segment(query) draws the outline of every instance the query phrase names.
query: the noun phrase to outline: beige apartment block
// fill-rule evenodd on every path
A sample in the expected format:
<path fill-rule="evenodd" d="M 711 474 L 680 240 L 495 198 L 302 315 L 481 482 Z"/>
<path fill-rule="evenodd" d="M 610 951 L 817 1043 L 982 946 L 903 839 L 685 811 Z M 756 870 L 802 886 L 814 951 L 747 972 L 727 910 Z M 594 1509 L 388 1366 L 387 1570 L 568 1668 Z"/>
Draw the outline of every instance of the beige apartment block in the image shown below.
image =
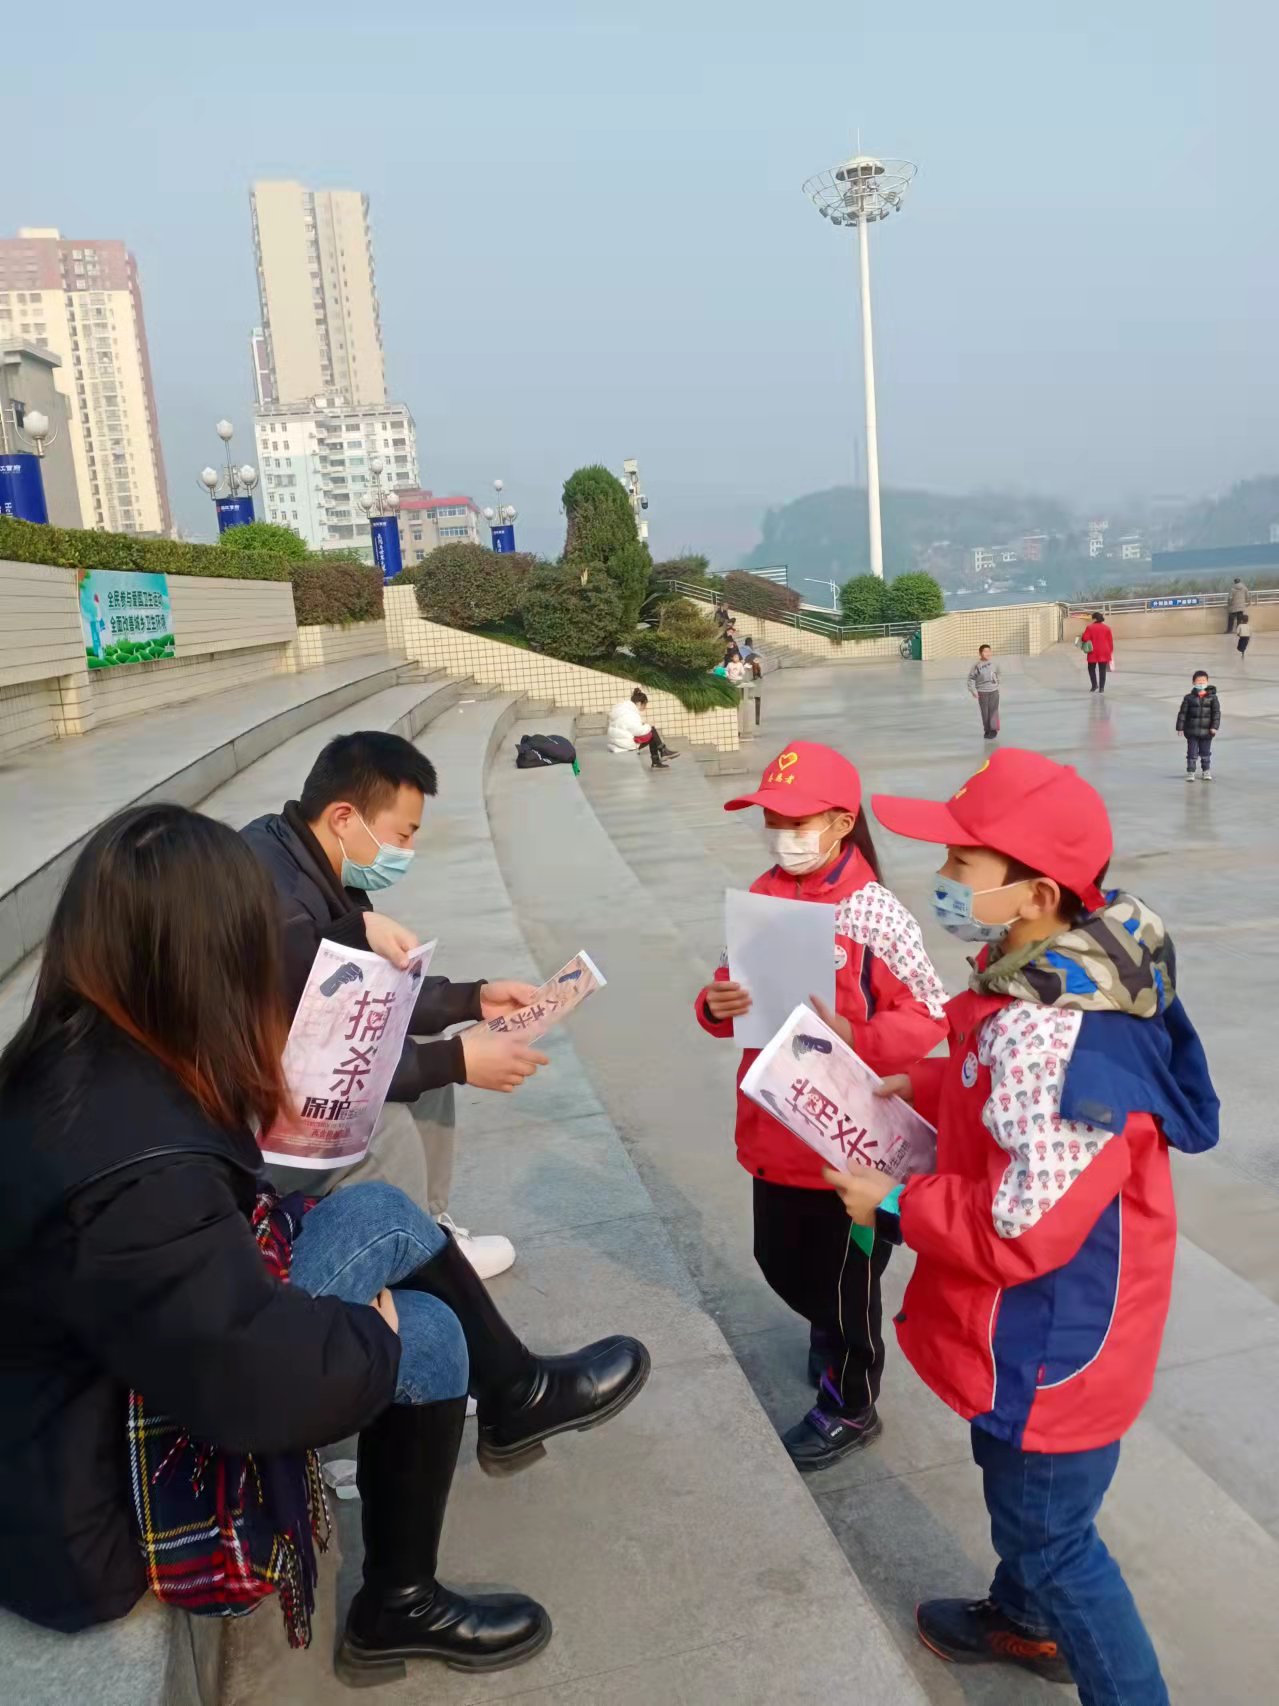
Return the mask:
<path fill-rule="evenodd" d="M 137 263 L 121 239 L 64 238 L 55 228 L 22 228 L 14 238 L 0 238 L 0 341 L 17 340 L 51 352 L 61 361 L 54 381 L 68 402 L 68 423 L 81 515 L 85 526 L 129 533 L 166 534 L 172 529 Z"/>
<path fill-rule="evenodd" d="M 354 405 L 385 403 L 386 391 L 379 307 L 375 282 L 367 196 L 355 190 L 311 190 L 294 181 L 263 180 L 253 184 L 250 195 L 267 378 L 262 399 L 285 405 L 320 395 L 339 394 Z"/>

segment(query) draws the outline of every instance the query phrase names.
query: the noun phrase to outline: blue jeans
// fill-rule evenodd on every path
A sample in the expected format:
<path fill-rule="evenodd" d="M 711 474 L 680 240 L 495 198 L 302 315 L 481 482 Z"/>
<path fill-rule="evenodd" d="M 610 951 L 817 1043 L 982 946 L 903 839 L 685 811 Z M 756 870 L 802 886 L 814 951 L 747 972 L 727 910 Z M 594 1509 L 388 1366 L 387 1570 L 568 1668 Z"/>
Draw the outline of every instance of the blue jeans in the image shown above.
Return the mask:
<path fill-rule="evenodd" d="M 399 1404 L 423 1404 L 466 1395 L 469 1369 L 465 1337 L 456 1316 L 441 1300 L 421 1292 L 396 1289 L 397 1283 L 439 1254 L 447 1241 L 437 1222 L 394 1186 L 375 1181 L 353 1185 L 324 1197 L 306 1215 L 294 1246 L 290 1282 L 312 1295 L 336 1296 L 354 1304 L 369 1304 L 385 1286 L 393 1289 L 402 1347 L 395 1400 Z"/>
<path fill-rule="evenodd" d="M 1003 1612 L 1038 1635 L 1050 1635 L 1058 1642 L 1070 1666 L 1082 1706 L 1168 1706 L 1169 1697 L 1150 1638 L 1123 1577 L 1096 1530 L 1095 1519 L 1118 1464 L 1119 1445 L 1072 1453 L 1024 1453 L 973 1425 L 972 1454 L 982 1471 L 993 1544 L 999 1560 L 990 1595 Z"/>

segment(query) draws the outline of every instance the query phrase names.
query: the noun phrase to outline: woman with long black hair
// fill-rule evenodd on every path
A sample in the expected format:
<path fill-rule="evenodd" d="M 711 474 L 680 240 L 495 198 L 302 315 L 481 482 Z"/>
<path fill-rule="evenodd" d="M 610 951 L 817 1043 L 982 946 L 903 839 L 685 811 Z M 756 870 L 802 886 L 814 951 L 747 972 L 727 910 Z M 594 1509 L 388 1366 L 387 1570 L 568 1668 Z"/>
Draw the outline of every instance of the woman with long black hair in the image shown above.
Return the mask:
<path fill-rule="evenodd" d="M 171 1435 L 194 1498 L 215 1483 L 248 1490 L 269 1542 L 259 1576 L 278 1587 L 294 1637 L 305 1640 L 314 1573 L 311 1530 L 320 1520 L 312 1449 L 357 1433 L 365 1576 L 350 1612 L 338 1664 L 352 1681 L 381 1680 L 420 1656 L 468 1669 L 496 1669 L 533 1656 L 551 1637 L 545 1609 L 521 1595 L 459 1596 L 436 1580 L 436 1553 L 470 1390 L 477 1397 L 480 1464 L 494 1472 L 523 1467 L 552 1435 L 603 1423 L 633 1399 L 648 1375 L 649 1355 L 636 1340 L 616 1336 L 565 1357 L 535 1357 L 509 1328 L 448 1233 L 387 1184 L 356 1185 L 307 1209 L 299 1197 L 279 1202 L 264 1181 L 256 1138 L 289 1096 L 280 1067 L 285 1036 L 274 897 L 254 855 L 231 829 L 176 805 L 134 807 L 100 827 L 77 859 L 49 930 L 31 1013 L 0 1059 L 0 1133 L 7 1183 L 0 1205 L 0 1603 L 49 1628 L 72 1631 L 125 1615 L 147 1588 L 194 1611 L 230 1611 L 228 1579 L 153 1530 L 161 1501 L 181 1496 L 165 1463 L 149 1474 L 154 1439 Z"/>

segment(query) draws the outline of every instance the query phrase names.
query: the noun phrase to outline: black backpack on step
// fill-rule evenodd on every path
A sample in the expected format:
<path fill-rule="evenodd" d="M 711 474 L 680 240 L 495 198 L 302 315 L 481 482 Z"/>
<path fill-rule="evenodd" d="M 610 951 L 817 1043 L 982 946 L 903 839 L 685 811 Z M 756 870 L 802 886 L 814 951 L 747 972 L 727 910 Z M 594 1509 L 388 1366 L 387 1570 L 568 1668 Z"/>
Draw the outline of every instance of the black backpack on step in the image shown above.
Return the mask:
<path fill-rule="evenodd" d="M 573 742 L 564 736 L 535 734 L 522 736 L 517 747 L 516 768 L 529 769 L 558 764 L 575 764 L 577 755 Z"/>

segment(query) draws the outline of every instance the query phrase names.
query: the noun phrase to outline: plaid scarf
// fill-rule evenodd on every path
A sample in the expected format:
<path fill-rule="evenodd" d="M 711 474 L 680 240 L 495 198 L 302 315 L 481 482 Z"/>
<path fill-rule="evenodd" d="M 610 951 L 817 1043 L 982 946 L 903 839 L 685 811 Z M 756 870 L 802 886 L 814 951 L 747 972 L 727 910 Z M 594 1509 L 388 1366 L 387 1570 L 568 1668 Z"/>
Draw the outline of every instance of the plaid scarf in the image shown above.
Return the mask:
<path fill-rule="evenodd" d="M 1105 907 L 1069 930 L 976 966 L 969 987 L 977 993 L 1000 994 L 1046 1006 L 1087 1011 L 1118 1011 L 1144 1020 L 1165 1012 L 1174 999 L 1175 962 L 1172 944 L 1160 917 L 1136 897 L 1116 890 L 1107 895 Z"/>
<path fill-rule="evenodd" d="M 149 1410 L 142 1395 L 131 1390 L 128 1400 L 129 1461 L 135 1516 L 150 1589 L 161 1600 L 198 1615 L 233 1617 L 247 1615 L 267 1594 L 278 1593 L 289 1643 L 293 1648 L 309 1646 L 317 1570 L 316 1549 L 328 1546 L 330 1520 L 316 1451 L 260 1455 L 226 1452 L 194 1440 L 180 1423 Z M 251 1222 L 265 1265 L 277 1280 L 287 1281 L 294 1240 L 310 1202 L 297 1194 L 281 1201 L 269 1187 L 258 1195 Z"/>

